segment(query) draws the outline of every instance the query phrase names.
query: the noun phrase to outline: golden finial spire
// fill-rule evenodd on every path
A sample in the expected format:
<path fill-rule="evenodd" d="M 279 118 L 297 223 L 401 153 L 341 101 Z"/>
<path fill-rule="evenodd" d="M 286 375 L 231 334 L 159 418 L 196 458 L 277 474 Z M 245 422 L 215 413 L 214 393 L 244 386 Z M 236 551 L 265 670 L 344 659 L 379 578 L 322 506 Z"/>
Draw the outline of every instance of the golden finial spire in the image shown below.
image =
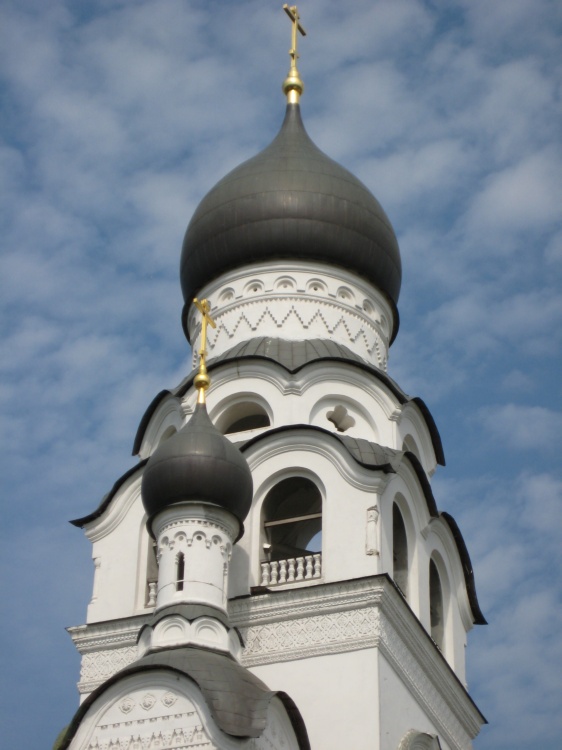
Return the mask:
<path fill-rule="evenodd" d="M 283 93 L 287 96 L 288 103 L 298 103 L 304 89 L 304 84 L 297 69 L 297 60 L 299 56 L 297 52 L 298 31 L 302 36 L 306 36 L 306 32 L 300 23 L 300 18 L 297 7 L 284 4 L 283 9 L 292 21 L 292 47 L 289 52 L 291 60 L 290 70 L 282 86 Z"/>
<path fill-rule="evenodd" d="M 202 316 L 201 337 L 199 355 L 200 359 L 199 364 L 199 371 L 194 380 L 194 386 L 199 391 L 198 396 L 198 403 L 206 404 L 205 393 L 210 385 L 210 378 L 207 372 L 206 363 L 207 324 L 211 325 L 212 328 L 216 328 L 216 323 L 210 315 L 211 306 L 207 299 L 199 300 L 195 297 L 193 301 Z"/>

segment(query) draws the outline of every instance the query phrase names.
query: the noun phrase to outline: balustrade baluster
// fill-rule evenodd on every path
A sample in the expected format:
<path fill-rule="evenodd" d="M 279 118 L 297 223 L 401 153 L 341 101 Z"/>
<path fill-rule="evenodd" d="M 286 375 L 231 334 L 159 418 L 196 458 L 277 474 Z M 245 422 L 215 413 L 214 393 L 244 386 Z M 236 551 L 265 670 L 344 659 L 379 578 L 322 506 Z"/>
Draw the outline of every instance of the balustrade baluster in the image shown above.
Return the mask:
<path fill-rule="evenodd" d="M 313 554 L 314 566 L 314 578 L 318 578 L 321 577 L 321 554 L 315 554 L 314 556 Z"/>
<path fill-rule="evenodd" d="M 261 585 L 264 586 L 268 586 L 270 582 L 270 566 L 268 562 L 264 562 L 266 563 L 261 563 L 262 576 Z"/>
<path fill-rule="evenodd" d="M 147 607 L 153 607 L 156 605 L 157 593 L 157 582 L 148 582 L 148 596 Z"/>
<path fill-rule="evenodd" d="M 261 563 L 261 586 L 270 586 L 321 578 L 322 574 L 322 553 L 317 553 L 301 557 L 290 558 L 283 560 Z M 150 605 L 152 590 L 149 583 L 149 602 L 146 606 L 154 606 L 156 601 L 156 584 L 154 584 L 154 604 Z"/>

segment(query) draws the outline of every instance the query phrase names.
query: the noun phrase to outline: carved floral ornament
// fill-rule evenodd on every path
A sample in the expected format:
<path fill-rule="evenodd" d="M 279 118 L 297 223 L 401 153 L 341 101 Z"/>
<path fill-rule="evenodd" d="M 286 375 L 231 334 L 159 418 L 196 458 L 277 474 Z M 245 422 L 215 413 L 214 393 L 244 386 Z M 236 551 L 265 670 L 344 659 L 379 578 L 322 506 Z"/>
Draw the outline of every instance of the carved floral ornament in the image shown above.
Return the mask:
<path fill-rule="evenodd" d="M 146 711 L 150 711 L 157 702 L 157 698 L 152 693 L 146 693 L 139 702 L 139 706 Z M 129 714 L 137 704 L 130 696 L 126 696 L 119 705 L 121 712 L 125 714 Z M 160 701 L 166 708 L 170 708 L 177 700 L 177 696 L 168 690 L 160 699 Z"/>

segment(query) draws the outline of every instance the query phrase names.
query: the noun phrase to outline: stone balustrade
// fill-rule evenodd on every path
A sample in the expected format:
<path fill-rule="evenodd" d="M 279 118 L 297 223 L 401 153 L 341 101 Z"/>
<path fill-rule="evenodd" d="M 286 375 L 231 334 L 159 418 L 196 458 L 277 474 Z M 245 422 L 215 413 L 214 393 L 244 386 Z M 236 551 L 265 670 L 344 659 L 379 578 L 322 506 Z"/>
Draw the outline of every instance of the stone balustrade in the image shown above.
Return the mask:
<path fill-rule="evenodd" d="M 263 586 L 269 587 L 277 585 L 300 582 L 320 578 L 322 573 L 322 557 L 321 553 L 317 553 L 301 557 L 291 558 L 288 559 L 261 563 L 261 571 L 262 575 L 261 584 Z"/>

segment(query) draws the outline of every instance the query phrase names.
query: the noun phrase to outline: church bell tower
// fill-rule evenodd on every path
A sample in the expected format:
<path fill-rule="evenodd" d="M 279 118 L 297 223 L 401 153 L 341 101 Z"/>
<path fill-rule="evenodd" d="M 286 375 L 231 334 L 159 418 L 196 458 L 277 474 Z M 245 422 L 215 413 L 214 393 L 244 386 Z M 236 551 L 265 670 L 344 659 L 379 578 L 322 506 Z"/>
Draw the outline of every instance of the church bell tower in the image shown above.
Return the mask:
<path fill-rule="evenodd" d="M 154 748 L 261 748 L 331 750 L 469 749 L 485 719 L 466 692 L 465 657 L 468 630 L 486 622 L 479 608 L 470 559 L 459 528 L 450 514 L 439 510 L 430 484 L 434 471 L 445 463 L 439 432 L 424 401 L 406 394 L 387 372 L 389 348 L 397 334 L 402 262 L 394 230 L 379 202 L 359 180 L 316 147 L 305 130 L 299 105 L 304 88 L 297 66 L 297 42 L 305 33 L 296 7 L 283 6 L 293 26 L 290 69 L 283 86 L 287 109 L 280 131 L 268 147 L 229 173 L 202 199 L 187 228 L 181 254 L 180 279 L 184 297 L 183 328 L 193 352 L 192 370 L 176 388 L 159 392 L 141 420 L 132 452 L 141 459 L 116 483 L 95 511 L 75 522 L 92 542 L 95 578 L 86 624 L 68 629 L 83 658 L 79 686 L 82 703 L 58 747 L 79 750 L 150 750 Z"/>

